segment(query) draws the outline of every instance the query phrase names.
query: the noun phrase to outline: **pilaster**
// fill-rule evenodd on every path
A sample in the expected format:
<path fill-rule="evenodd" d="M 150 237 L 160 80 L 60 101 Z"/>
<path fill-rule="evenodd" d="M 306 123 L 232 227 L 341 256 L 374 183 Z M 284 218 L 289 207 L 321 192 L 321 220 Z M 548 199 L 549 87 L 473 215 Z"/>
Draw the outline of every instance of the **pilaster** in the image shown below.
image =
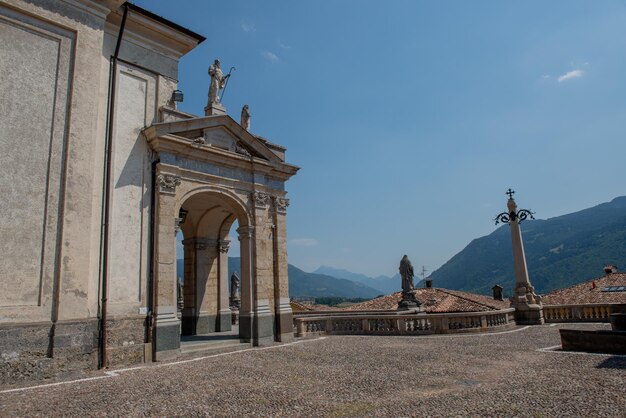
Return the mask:
<path fill-rule="evenodd" d="M 180 183 L 180 177 L 175 173 L 167 173 L 162 171 L 162 167 L 158 166 L 157 183 L 158 192 L 156 196 L 155 245 L 156 256 L 155 261 L 155 280 L 158 284 L 156 294 L 156 352 L 178 351 L 180 346 L 180 321 L 177 315 L 177 298 L 175 232 L 175 209 L 176 203 L 175 196 L 176 188 Z"/>
<path fill-rule="evenodd" d="M 289 204 L 289 200 L 283 197 L 274 197 L 272 214 L 273 222 L 273 249 L 274 271 L 274 280 L 273 284 L 274 292 L 274 308 L 277 325 L 277 337 L 281 342 L 285 342 L 293 340 L 293 316 L 290 304 L 288 278 L 287 236 L 286 225 L 286 215 Z"/>

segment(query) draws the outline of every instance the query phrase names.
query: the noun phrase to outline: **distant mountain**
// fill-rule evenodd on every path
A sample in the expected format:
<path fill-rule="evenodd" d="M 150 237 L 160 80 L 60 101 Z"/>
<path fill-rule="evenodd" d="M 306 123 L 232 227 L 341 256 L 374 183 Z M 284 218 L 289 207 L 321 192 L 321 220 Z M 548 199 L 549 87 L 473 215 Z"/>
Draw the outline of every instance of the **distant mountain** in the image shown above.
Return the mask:
<path fill-rule="evenodd" d="M 401 287 L 401 281 L 398 273 L 394 277 L 390 277 L 382 275 L 375 278 L 370 277 L 363 274 L 354 273 L 344 269 L 339 269 L 327 266 L 321 266 L 312 273 L 318 274 L 322 274 L 338 278 L 350 280 L 354 282 L 360 283 L 378 290 L 382 294 L 390 294 L 399 291 Z"/>
<path fill-rule="evenodd" d="M 626 197 L 619 197 L 609 202 L 577 212 L 544 220 L 527 220 L 521 224 L 522 232 L 530 278 L 538 293 L 546 293 L 552 290 L 565 287 L 603 275 L 603 265 L 610 263 L 626 269 Z M 492 285 L 499 284 L 505 288 L 506 294 L 511 295 L 515 279 L 510 232 L 509 225 L 503 225 L 489 235 L 473 240 L 470 244 L 431 275 L 434 286 L 486 294 L 490 294 Z"/>
<path fill-rule="evenodd" d="M 288 269 L 289 283 L 289 292 L 291 297 L 335 297 L 358 298 L 373 298 L 381 294 L 381 291 L 368 286 L 364 284 L 323 274 L 309 273 L 303 271 L 289 263 Z M 241 278 L 240 269 L 240 258 L 236 257 L 229 257 L 229 278 L 234 270 Z M 177 263 L 178 276 L 183 276 L 183 260 L 179 259 Z"/>

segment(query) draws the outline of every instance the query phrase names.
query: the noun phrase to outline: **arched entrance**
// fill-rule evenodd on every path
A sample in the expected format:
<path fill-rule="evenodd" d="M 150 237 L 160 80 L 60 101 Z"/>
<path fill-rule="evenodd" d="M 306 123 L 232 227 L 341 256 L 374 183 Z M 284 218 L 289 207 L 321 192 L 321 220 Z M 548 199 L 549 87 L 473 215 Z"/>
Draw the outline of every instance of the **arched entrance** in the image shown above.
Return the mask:
<path fill-rule="evenodd" d="M 229 232 L 236 219 L 240 225 L 246 226 L 246 217 L 237 217 L 237 210 L 232 207 L 239 204 L 214 192 L 204 191 L 192 195 L 183 202 L 179 210 L 179 227 L 184 237 L 182 242 L 184 251 L 184 271 L 182 291 L 181 333 L 185 336 L 230 331 L 232 323 L 232 314 L 229 297 L 229 253 L 232 241 Z M 251 301 L 250 279 L 240 281 L 240 297 L 242 301 Z M 249 321 L 239 328 L 240 338 L 248 339 L 251 334 Z M 242 311 L 250 311 L 250 305 L 246 304 Z M 249 264 L 249 259 L 244 262 Z"/>
<path fill-rule="evenodd" d="M 180 334 L 196 334 L 228 330 L 231 322 L 228 295 L 228 246 L 234 239 L 238 240 L 240 248 L 240 282 L 239 335 L 242 341 L 260 345 L 276 341 L 288 341 L 293 338 L 292 312 L 289 304 L 286 226 L 286 215 L 289 202 L 286 198 L 285 182 L 299 170 L 284 161 L 284 148 L 249 133 L 227 115 L 192 118 L 177 114 L 173 121 L 154 124 L 143 131 L 158 160 L 154 163 L 153 242 L 153 259 L 150 290 L 152 295 L 150 309 L 153 319 L 150 336 L 156 360 L 180 353 Z M 179 229 L 184 233 L 184 293 L 183 313 L 178 314 L 176 256 L 176 234 Z M 239 225 L 236 236 L 228 236 L 235 219 Z"/>

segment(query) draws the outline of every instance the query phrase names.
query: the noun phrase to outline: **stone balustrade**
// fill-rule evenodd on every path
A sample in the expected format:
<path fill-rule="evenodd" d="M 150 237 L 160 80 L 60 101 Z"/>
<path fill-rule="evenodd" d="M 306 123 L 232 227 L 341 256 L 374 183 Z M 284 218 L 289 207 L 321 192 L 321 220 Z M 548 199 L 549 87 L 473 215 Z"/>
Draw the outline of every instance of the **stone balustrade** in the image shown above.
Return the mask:
<path fill-rule="evenodd" d="M 359 313 L 351 312 L 309 312 L 303 315 L 297 313 L 294 317 L 294 324 L 296 336 L 300 337 L 318 334 L 334 335 L 411 335 L 457 333 L 468 332 L 483 332 L 515 326 L 513 313 L 514 308 L 493 311 L 429 314 L 424 313 L 414 314 L 401 314 L 393 312 L 363 312 Z"/>
<path fill-rule="evenodd" d="M 609 315 L 614 312 L 616 307 L 621 305 L 613 304 L 581 304 L 577 305 L 545 305 L 543 306 L 545 322 L 609 322 Z"/>

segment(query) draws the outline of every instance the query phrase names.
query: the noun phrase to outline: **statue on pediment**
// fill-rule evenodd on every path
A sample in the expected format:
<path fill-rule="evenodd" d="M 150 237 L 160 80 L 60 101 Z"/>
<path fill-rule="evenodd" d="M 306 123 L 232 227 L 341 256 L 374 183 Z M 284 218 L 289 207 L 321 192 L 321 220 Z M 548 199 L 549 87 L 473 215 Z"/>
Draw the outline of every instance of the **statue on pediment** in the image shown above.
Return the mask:
<path fill-rule="evenodd" d="M 214 64 L 210 65 L 208 72 L 211 78 L 210 86 L 208 94 L 208 105 L 220 102 L 219 91 L 224 88 L 227 80 L 230 76 L 230 74 L 224 75 L 221 69 L 221 64 L 219 59 L 215 59 Z"/>
<path fill-rule="evenodd" d="M 251 115 L 249 110 L 249 106 L 247 104 L 243 106 L 241 113 L 241 126 L 247 131 L 251 130 L 250 129 L 250 121 Z"/>

